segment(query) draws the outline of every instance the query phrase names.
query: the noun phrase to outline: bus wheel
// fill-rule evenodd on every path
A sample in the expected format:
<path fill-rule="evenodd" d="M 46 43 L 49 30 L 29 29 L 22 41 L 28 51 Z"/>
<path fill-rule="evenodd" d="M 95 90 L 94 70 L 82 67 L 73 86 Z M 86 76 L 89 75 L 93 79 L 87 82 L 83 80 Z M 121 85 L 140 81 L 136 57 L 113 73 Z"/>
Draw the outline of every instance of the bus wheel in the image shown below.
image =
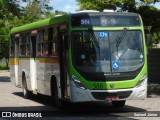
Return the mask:
<path fill-rule="evenodd" d="M 23 86 L 23 94 L 24 98 L 28 99 L 29 97 L 30 99 L 31 94 L 29 90 L 28 92 L 27 86 L 26 79 L 24 76 L 22 80 Z"/>
<path fill-rule="evenodd" d="M 58 97 L 58 88 L 56 82 L 52 82 L 51 87 L 51 92 L 52 96 L 50 97 L 52 97 L 52 101 L 53 105 L 55 105 L 57 107 L 62 107 L 62 102 Z"/>
<path fill-rule="evenodd" d="M 126 101 L 124 100 L 122 101 L 112 101 L 112 105 L 115 107 L 124 107 Z"/>

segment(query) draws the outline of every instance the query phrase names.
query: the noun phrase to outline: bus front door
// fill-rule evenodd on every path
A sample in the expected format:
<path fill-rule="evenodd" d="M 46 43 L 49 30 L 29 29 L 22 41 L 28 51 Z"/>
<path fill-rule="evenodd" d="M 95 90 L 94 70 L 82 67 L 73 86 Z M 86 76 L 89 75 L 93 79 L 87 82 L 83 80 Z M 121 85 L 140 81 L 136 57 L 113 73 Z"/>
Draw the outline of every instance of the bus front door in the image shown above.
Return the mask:
<path fill-rule="evenodd" d="M 60 77 L 61 93 L 61 97 L 67 99 L 69 99 L 70 96 L 69 91 L 69 86 L 68 71 L 68 49 L 66 49 L 66 46 L 68 45 L 66 45 L 68 41 L 67 32 L 60 32 L 59 35 L 59 55 L 60 71 Z"/>
<path fill-rule="evenodd" d="M 20 38 L 19 37 L 15 39 L 15 61 L 14 59 L 15 64 L 14 68 L 15 76 L 15 84 L 16 86 L 20 86 L 23 84 L 19 82 L 21 81 L 19 78 L 19 42 Z"/>
<path fill-rule="evenodd" d="M 35 36 L 31 36 L 31 41 L 30 39 L 31 44 L 31 48 L 30 52 L 31 52 L 30 67 L 30 75 L 31 89 L 35 95 L 36 93 L 37 95 L 37 86 L 36 73 L 37 75 L 36 66 L 36 58 L 35 60 L 36 56 L 36 43 L 37 35 L 33 35 Z"/>

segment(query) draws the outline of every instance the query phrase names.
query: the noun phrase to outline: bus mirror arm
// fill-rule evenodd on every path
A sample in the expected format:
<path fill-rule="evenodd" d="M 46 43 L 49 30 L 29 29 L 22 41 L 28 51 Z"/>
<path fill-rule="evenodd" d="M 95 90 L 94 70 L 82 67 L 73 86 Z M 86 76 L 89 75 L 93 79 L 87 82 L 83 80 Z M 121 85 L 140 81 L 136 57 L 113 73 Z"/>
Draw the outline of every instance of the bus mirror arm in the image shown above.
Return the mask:
<path fill-rule="evenodd" d="M 151 34 L 146 34 L 147 38 L 146 36 L 147 40 L 147 44 L 150 45 L 152 44 L 152 38 Z"/>
<path fill-rule="evenodd" d="M 68 49 L 68 35 L 65 35 L 64 38 L 64 49 Z"/>

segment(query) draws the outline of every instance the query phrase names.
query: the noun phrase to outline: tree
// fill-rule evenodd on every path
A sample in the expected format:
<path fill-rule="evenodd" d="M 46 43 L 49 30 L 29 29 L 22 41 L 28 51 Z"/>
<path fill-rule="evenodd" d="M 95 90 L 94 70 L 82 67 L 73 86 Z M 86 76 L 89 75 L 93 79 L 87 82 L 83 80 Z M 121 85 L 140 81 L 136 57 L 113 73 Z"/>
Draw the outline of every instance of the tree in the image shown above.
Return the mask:
<path fill-rule="evenodd" d="M 22 8 L 19 6 L 18 1 L 19 0 L 0 0 L 0 9 L 1 7 L 0 12 L 0 59 L 5 58 L 7 67 L 8 67 L 9 57 L 9 48 L 10 32 L 11 28 L 17 25 L 22 25 L 22 23 L 20 19 L 18 18 L 21 18 L 22 13 L 20 12 L 22 12 Z"/>
<path fill-rule="evenodd" d="M 35 20 L 46 18 L 43 16 L 48 15 L 49 15 L 51 10 L 54 9 L 50 6 L 49 5 L 50 0 L 30 0 L 26 1 L 28 0 L 22 0 L 27 3 L 26 9 L 25 7 L 24 9 L 24 13 L 28 21 L 30 22 L 37 21 Z"/>
<path fill-rule="evenodd" d="M 159 44 L 160 38 L 160 23 L 159 25 L 160 21 L 160 10 L 159 10 L 153 6 L 148 6 L 148 5 L 146 6 L 139 6 L 141 7 L 137 8 L 137 11 L 141 16 L 145 27 L 146 26 L 152 26 L 151 32 L 153 36 L 153 43 L 157 44 L 158 42 Z M 148 33 L 148 31 L 145 32 Z"/>
<path fill-rule="evenodd" d="M 5 58 L 7 66 L 8 66 L 9 52 L 9 46 L 10 32 L 11 28 L 35 21 L 39 19 L 43 19 L 52 15 L 52 13 L 50 12 L 53 8 L 49 6 L 49 1 L 51 0 L 21 0 L 26 3 L 27 3 L 27 6 L 25 7 L 21 7 L 19 3 L 19 0 L 0 0 L 0 37 L 0 59 Z"/>
<path fill-rule="evenodd" d="M 84 0 L 75 0 L 77 1 L 79 6 L 79 10 L 90 9 L 98 10 L 99 11 L 103 11 L 105 9 L 111 9 L 116 10 L 118 6 L 119 7 L 123 10 L 126 11 L 126 10 L 131 11 L 135 11 L 136 9 L 136 4 L 135 0 L 86 0 L 88 1 Z"/>
<path fill-rule="evenodd" d="M 160 10 L 152 6 L 150 6 L 151 3 L 160 2 L 160 0 L 139 0 L 139 2 L 136 2 L 136 0 L 86 0 L 75 0 L 77 1 L 79 6 L 79 10 L 89 9 L 93 9 L 96 10 L 101 11 L 105 9 L 111 9 L 115 10 L 120 7 L 121 11 L 125 11 L 139 13 L 141 16 L 143 20 L 144 26 L 150 26 L 152 27 L 151 32 L 153 35 L 153 43 L 158 43 L 160 40 Z M 147 33 L 148 33 L 147 29 L 146 32 Z"/>
<path fill-rule="evenodd" d="M 3 0 L 7 2 L 6 3 L 7 9 L 10 14 L 14 16 L 20 16 L 21 14 L 21 12 L 23 8 L 20 6 L 19 1 L 20 0 Z"/>
<path fill-rule="evenodd" d="M 8 41 L 9 37 L 9 34 L 7 34 L 11 31 L 10 30 L 8 26 L 3 26 L 0 30 L 0 59 L 5 58 L 7 67 L 8 69 L 9 55 L 9 39 Z"/>
<path fill-rule="evenodd" d="M 9 3 L 11 6 L 11 2 L 10 4 L 9 1 L 4 0 L 0 0 L 0 9 L 1 7 L 0 14 L 0 59 L 5 58 L 7 66 L 8 67 L 9 51 L 9 38 L 10 28 L 8 24 L 8 20 L 10 13 L 8 5 L 9 7 Z"/>
<path fill-rule="evenodd" d="M 140 1 L 141 3 L 143 5 L 150 5 L 151 3 L 160 2 L 160 0 L 139 0 L 139 1 L 135 0 L 86 0 L 88 1 L 84 0 L 76 0 L 78 4 L 79 7 L 78 10 L 92 9 L 94 10 L 103 11 L 105 9 L 110 9 L 117 10 L 115 9 L 120 8 L 123 10 L 121 11 L 136 12 L 137 10 L 137 6 Z"/>

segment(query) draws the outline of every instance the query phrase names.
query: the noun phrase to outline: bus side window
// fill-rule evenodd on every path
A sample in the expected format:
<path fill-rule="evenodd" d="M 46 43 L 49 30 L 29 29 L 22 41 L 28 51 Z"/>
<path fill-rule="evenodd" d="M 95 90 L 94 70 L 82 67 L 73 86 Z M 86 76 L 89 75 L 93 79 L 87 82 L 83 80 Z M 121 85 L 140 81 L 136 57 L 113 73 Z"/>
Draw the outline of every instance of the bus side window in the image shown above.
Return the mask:
<path fill-rule="evenodd" d="M 15 57 L 15 41 L 14 36 L 11 36 L 10 49 L 10 55 L 11 57 Z"/>
<path fill-rule="evenodd" d="M 43 36 L 41 29 L 40 31 L 39 29 L 38 34 L 37 47 L 37 57 L 39 57 L 43 54 L 41 54 L 41 49 L 42 51 L 41 47 Z"/>
<path fill-rule="evenodd" d="M 21 56 L 25 57 L 26 55 L 26 33 L 22 33 L 21 35 L 20 42 L 20 56 Z"/>
<path fill-rule="evenodd" d="M 57 48 L 58 36 L 58 32 L 57 27 L 54 27 L 51 31 L 50 36 L 52 36 L 51 42 L 50 53 L 51 56 L 56 56 L 57 54 Z"/>
<path fill-rule="evenodd" d="M 42 49 L 42 55 L 44 56 L 48 56 L 48 28 L 47 28 L 43 30 L 42 31 L 43 36 Z"/>
<path fill-rule="evenodd" d="M 30 44 L 29 33 L 27 33 L 26 38 L 26 56 L 29 57 L 30 55 Z"/>
<path fill-rule="evenodd" d="M 53 27 L 49 27 L 51 28 L 48 28 L 48 53 L 51 57 L 52 53 L 52 47 L 53 49 L 52 44 L 53 34 L 52 36 L 53 31 Z"/>
<path fill-rule="evenodd" d="M 36 57 L 36 36 L 31 36 L 31 57 L 34 58 Z"/>

